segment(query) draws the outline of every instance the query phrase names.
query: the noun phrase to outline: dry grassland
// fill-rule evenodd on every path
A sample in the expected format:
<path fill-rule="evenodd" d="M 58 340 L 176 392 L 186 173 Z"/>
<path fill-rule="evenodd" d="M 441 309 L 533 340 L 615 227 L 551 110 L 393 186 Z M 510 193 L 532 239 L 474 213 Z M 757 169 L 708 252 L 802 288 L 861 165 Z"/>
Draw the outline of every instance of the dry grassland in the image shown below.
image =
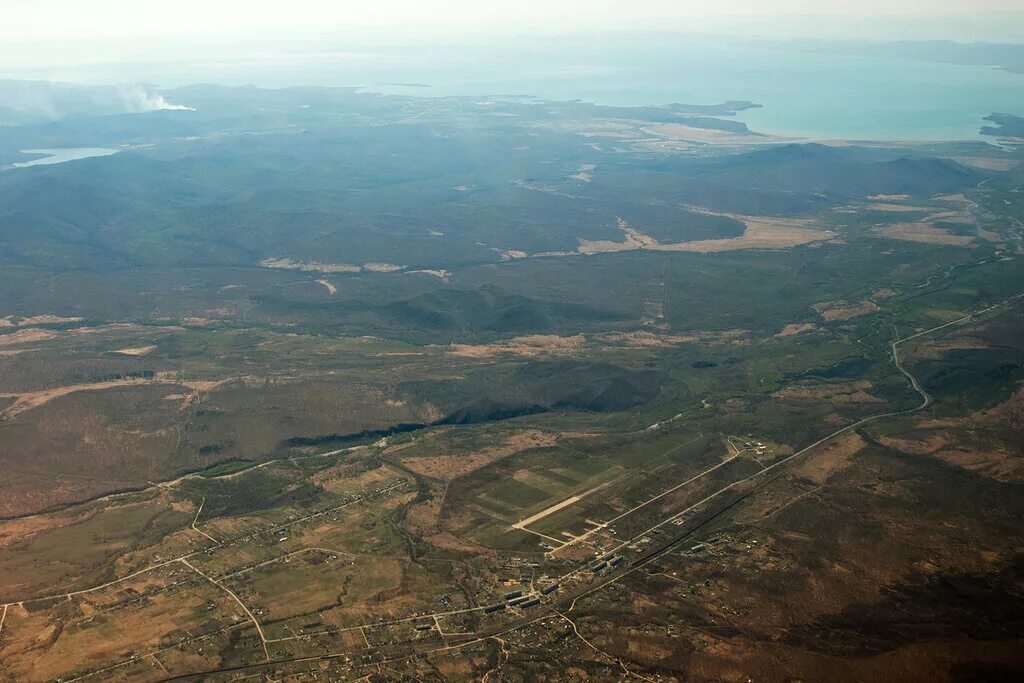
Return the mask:
<path fill-rule="evenodd" d="M 824 448 L 807 458 L 804 462 L 794 469 L 794 474 L 807 479 L 818 485 L 824 484 L 834 473 L 850 465 L 853 456 L 867 445 L 863 438 L 855 432 L 846 434 Z"/>
<path fill-rule="evenodd" d="M 812 323 L 792 323 L 786 325 L 781 332 L 776 335 L 778 337 L 789 337 L 814 331 L 818 329 L 816 325 Z"/>
<path fill-rule="evenodd" d="M 471 453 L 424 457 L 411 457 L 402 460 L 402 465 L 410 470 L 427 477 L 447 481 L 463 476 L 508 456 L 532 449 L 554 446 L 557 440 L 556 435 L 534 430 L 528 430 L 507 437 L 501 444 Z"/>
<path fill-rule="evenodd" d="M 966 246 L 972 243 L 974 238 L 970 236 L 951 234 L 949 230 L 938 227 L 931 223 L 925 222 L 918 222 L 914 223 L 899 223 L 875 228 L 873 232 L 878 236 L 906 241 L 951 246 Z"/>
<path fill-rule="evenodd" d="M 810 401 L 847 404 L 854 403 L 881 403 L 885 401 L 867 392 L 873 386 L 869 381 L 859 381 L 829 384 L 795 385 L 784 388 L 772 394 L 774 398 L 786 400 Z"/>
<path fill-rule="evenodd" d="M 865 300 L 858 302 L 837 301 L 814 304 L 812 307 L 824 319 L 828 321 L 840 321 L 871 313 L 879 310 L 879 307 L 874 302 Z"/>
<path fill-rule="evenodd" d="M 585 340 L 583 335 L 565 337 L 556 335 L 529 335 L 515 338 L 502 342 L 478 345 L 460 344 L 453 344 L 446 348 L 448 353 L 455 356 L 475 358 L 484 358 L 504 354 L 508 354 L 529 357 L 579 354 L 585 349 Z"/>

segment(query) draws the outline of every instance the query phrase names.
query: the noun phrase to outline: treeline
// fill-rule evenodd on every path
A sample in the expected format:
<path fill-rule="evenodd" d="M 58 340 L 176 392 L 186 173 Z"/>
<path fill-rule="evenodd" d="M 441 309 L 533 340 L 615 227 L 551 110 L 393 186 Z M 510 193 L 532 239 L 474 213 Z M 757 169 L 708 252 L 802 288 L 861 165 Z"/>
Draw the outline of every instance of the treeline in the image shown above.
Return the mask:
<path fill-rule="evenodd" d="M 102 382 L 122 380 L 133 379 L 152 379 L 156 376 L 154 370 L 145 369 L 141 370 L 125 371 L 103 375 L 95 378 L 94 382 Z"/>

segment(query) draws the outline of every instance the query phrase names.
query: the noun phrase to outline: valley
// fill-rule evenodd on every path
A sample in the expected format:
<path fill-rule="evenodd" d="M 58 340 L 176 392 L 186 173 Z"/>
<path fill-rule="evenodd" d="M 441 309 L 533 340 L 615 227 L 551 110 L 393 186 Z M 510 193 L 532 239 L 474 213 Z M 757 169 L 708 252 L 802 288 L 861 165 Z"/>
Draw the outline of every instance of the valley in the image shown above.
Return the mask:
<path fill-rule="evenodd" d="M 1024 392 L 1021 149 L 978 142 L 818 144 L 760 136 L 723 117 L 748 105 L 617 107 L 513 98 L 410 97 L 325 88 L 264 89 L 190 85 L 165 95 L 192 108 L 18 125 L 0 148 L 0 163 L 13 163 L 20 150 L 92 145 L 122 150 L 114 155 L 0 170 L 0 681 L 313 680 L 882 680 L 886 671 L 913 671 L 919 680 L 973 681 L 1020 670 Z"/>

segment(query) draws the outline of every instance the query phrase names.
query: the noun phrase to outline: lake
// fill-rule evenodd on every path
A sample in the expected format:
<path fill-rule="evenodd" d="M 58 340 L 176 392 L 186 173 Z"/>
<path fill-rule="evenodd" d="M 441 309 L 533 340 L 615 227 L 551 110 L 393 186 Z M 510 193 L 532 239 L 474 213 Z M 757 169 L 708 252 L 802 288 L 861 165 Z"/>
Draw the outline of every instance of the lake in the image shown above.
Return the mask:
<path fill-rule="evenodd" d="M 87 158 L 109 156 L 117 153 L 121 150 L 104 148 L 80 147 L 70 148 L 30 149 L 20 150 L 22 154 L 48 155 L 44 157 L 23 162 L 14 163 L 13 166 L 18 168 L 31 166 L 57 164 Z"/>

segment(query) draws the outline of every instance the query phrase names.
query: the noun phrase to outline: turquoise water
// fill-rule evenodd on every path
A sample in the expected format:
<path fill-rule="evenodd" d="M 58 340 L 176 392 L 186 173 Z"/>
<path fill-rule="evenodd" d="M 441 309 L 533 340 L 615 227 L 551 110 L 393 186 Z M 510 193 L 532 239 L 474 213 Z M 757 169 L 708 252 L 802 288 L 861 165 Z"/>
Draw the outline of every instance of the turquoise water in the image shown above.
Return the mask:
<path fill-rule="evenodd" d="M 976 139 L 984 117 L 993 112 L 1024 114 L 1024 76 L 985 66 L 967 66 L 841 55 L 830 55 L 720 43 L 707 42 L 614 54 L 594 53 L 584 58 L 550 58 L 550 65 L 509 62 L 504 69 L 485 60 L 462 66 L 434 62 L 432 68 L 412 67 L 394 72 L 404 74 L 403 81 L 418 81 L 431 87 L 378 86 L 370 89 L 412 95 L 530 94 L 545 99 L 579 99 L 613 105 L 660 104 L 674 102 L 705 104 L 729 100 L 751 100 L 764 106 L 736 116 L 754 130 L 766 133 L 814 138 L 879 139 Z"/>
<path fill-rule="evenodd" d="M 606 34 L 542 40 L 534 38 L 488 44 L 387 47 L 324 42 L 314 53 L 308 45 L 274 53 L 270 47 L 251 60 L 242 49 L 230 59 L 118 65 L 115 71 L 93 66 L 87 76 L 95 82 L 155 82 L 166 88 L 198 83 L 271 87 L 305 86 L 367 86 L 371 90 L 415 96 L 470 95 L 523 95 L 555 100 L 580 99 L 609 105 L 640 105 L 672 103 L 709 104 L 729 100 L 750 100 L 764 105 L 737 117 L 759 132 L 815 138 L 876 139 L 977 139 L 985 115 L 995 112 L 1024 115 L 1024 76 L 985 66 L 967 66 L 801 51 L 799 44 L 766 47 L 736 40 L 657 35 Z M 422 84 L 428 87 L 381 85 L 389 83 Z"/>

